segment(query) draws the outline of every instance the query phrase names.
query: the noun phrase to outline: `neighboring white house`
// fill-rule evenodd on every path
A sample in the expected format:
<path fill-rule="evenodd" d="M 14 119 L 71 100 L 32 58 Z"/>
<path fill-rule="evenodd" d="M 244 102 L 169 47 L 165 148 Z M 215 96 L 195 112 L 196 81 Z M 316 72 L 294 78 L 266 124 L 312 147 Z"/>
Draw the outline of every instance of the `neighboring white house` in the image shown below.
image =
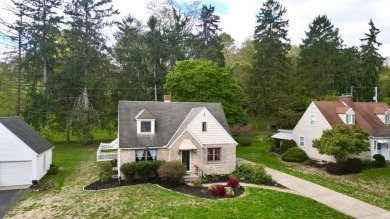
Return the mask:
<path fill-rule="evenodd" d="M 312 141 L 321 137 L 324 130 L 331 129 L 334 125 L 341 124 L 355 124 L 367 131 L 369 133 L 370 147 L 370 151 L 364 152 L 358 156 L 362 159 L 369 160 L 376 154 L 382 154 L 386 160 L 390 160 L 390 151 L 389 147 L 390 137 L 390 110 L 388 105 L 384 103 L 358 102 L 352 102 L 352 96 L 341 96 L 339 101 L 313 101 L 309 106 L 295 127 L 291 134 L 287 136 L 289 138 L 291 138 L 296 141 L 297 145 L 304 150 L 311 159 L 329 162 L 335 162 L 334 157 L 320 154 L 317 149 L 312 147 Z M 279 139 L 288 139 L 283 134 L 283 138 L 279 138 L 277 134 L 272 137 Z"/>
<path fill-rule="evenodd" d="M 170 161 L 177 160 L 181 161 L 186 165 L 188 173 L 200 175 L 203 174 L 226 174 L 234 171 L 236 164 L 236 142 L 230 134 L 228 124 L 221 104 L 217 103 L 170 102 L 124 101 L 120 101 L 118 108 L 118 127 L 119 131 L 118 166 L 130 162 L 135 162 L 143 160 L 161 160 Z"/>
<path fill-rule="evenodd" d="M 46 173 L 49 168 L 52 161 L 52 151 L 53 145 L 47 141 L 37 132 L 19 117 L 11 117 L 7 118 L 0 118 L 0 186 L 31 185 L 33 180 L 40 180 Z"/>

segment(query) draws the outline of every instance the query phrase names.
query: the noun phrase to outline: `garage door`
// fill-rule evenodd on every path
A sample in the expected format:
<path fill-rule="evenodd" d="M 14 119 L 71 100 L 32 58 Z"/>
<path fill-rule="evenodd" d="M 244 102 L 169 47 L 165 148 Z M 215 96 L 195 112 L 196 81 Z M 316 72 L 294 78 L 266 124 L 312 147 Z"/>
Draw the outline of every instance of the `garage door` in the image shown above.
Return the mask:
<path fill-rule="evenodd" d="M 25 161 L 21 162 L 20 161 L 16 162 L 0 162 L 0 186 L 5 186 L 22 185 L 31 184 L 32 176 L 31 177 L 32 173 L 31 169 L 32 167 L 31 161 Z"/>

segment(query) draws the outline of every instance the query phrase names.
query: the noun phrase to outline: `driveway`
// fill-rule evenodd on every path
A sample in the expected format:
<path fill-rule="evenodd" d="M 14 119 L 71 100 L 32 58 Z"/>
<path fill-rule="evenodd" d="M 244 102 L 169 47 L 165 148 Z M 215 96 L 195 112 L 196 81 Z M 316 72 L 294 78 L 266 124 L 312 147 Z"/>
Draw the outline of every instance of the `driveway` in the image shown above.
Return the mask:
<path fill-rule="evenodd" d="M 8 190 L 0 191 L 0 219 L 4 217 L 9 210 L 17 203 L 18 203 L 22 196 L 27 193 L 28 189 L 17 189 L 15 190 Z"/>

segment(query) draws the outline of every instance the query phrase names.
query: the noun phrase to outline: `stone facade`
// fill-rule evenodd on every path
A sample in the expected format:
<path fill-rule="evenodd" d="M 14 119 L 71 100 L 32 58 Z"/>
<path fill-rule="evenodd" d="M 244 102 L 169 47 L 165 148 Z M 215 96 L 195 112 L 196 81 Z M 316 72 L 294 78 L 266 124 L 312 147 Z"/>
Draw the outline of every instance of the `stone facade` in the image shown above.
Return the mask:
<path fill-rule="evenodd" d="M 180 143 L 181 145 L 183 139 L 190 139 L 192 143 L 197 149 L 190 152 L 190 173 L 197 174 L 228 174 L 234 171 L 236 164 L 236 144 L 209 144 L 204 146 L 204 147 L 195 140 L 192 135 L 186 132 L 176 141 L 171 148 L 157 148 L 157 160 L 173 161 L 177 160 L 181 161 L 181 152 L 179 149 Z M 132 162 L 136 162 L 135 149 L 121 149 L 119 161 L 118 165 L 120 166 L 125 163 Z M 207 148 L 221 148 L 221 161 L 215 162 L 207 162 Z"/>

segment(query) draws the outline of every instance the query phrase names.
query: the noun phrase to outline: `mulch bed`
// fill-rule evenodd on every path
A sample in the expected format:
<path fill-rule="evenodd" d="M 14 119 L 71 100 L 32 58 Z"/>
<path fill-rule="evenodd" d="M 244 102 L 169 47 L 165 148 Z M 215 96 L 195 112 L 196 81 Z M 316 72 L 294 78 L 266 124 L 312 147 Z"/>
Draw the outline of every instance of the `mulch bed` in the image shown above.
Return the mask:
<path fill-rule="evenodd" d="M 122 186 L 128 186 L 133 185 L 144 184 L 148 183 L 157 184 L 162 187 L 167 189 L 186 194 L 198 197 L 209 199 L 223 199 L 228 197 L 222 196 L 214 196 L 209 192 L 207 187 L 195 187 L 183 184 L 181 185 L 171 185 L 165 184 L 159 181 L 144 181 L 146 180 L 130 181 L 122 180 L 120 186 L 118 179 L 112 179 L 107 183 L 103 183 L 99 180 L 92 183 L 83 188 L 85 189 L 83 190 L 98 190 L 114 188 Z M 241 188 L 235 190 L 235 196 L 231 198 L 233 198 L 241 195 L 245 193 L 245 188 L 243 187 L 239 187 Z"/>

